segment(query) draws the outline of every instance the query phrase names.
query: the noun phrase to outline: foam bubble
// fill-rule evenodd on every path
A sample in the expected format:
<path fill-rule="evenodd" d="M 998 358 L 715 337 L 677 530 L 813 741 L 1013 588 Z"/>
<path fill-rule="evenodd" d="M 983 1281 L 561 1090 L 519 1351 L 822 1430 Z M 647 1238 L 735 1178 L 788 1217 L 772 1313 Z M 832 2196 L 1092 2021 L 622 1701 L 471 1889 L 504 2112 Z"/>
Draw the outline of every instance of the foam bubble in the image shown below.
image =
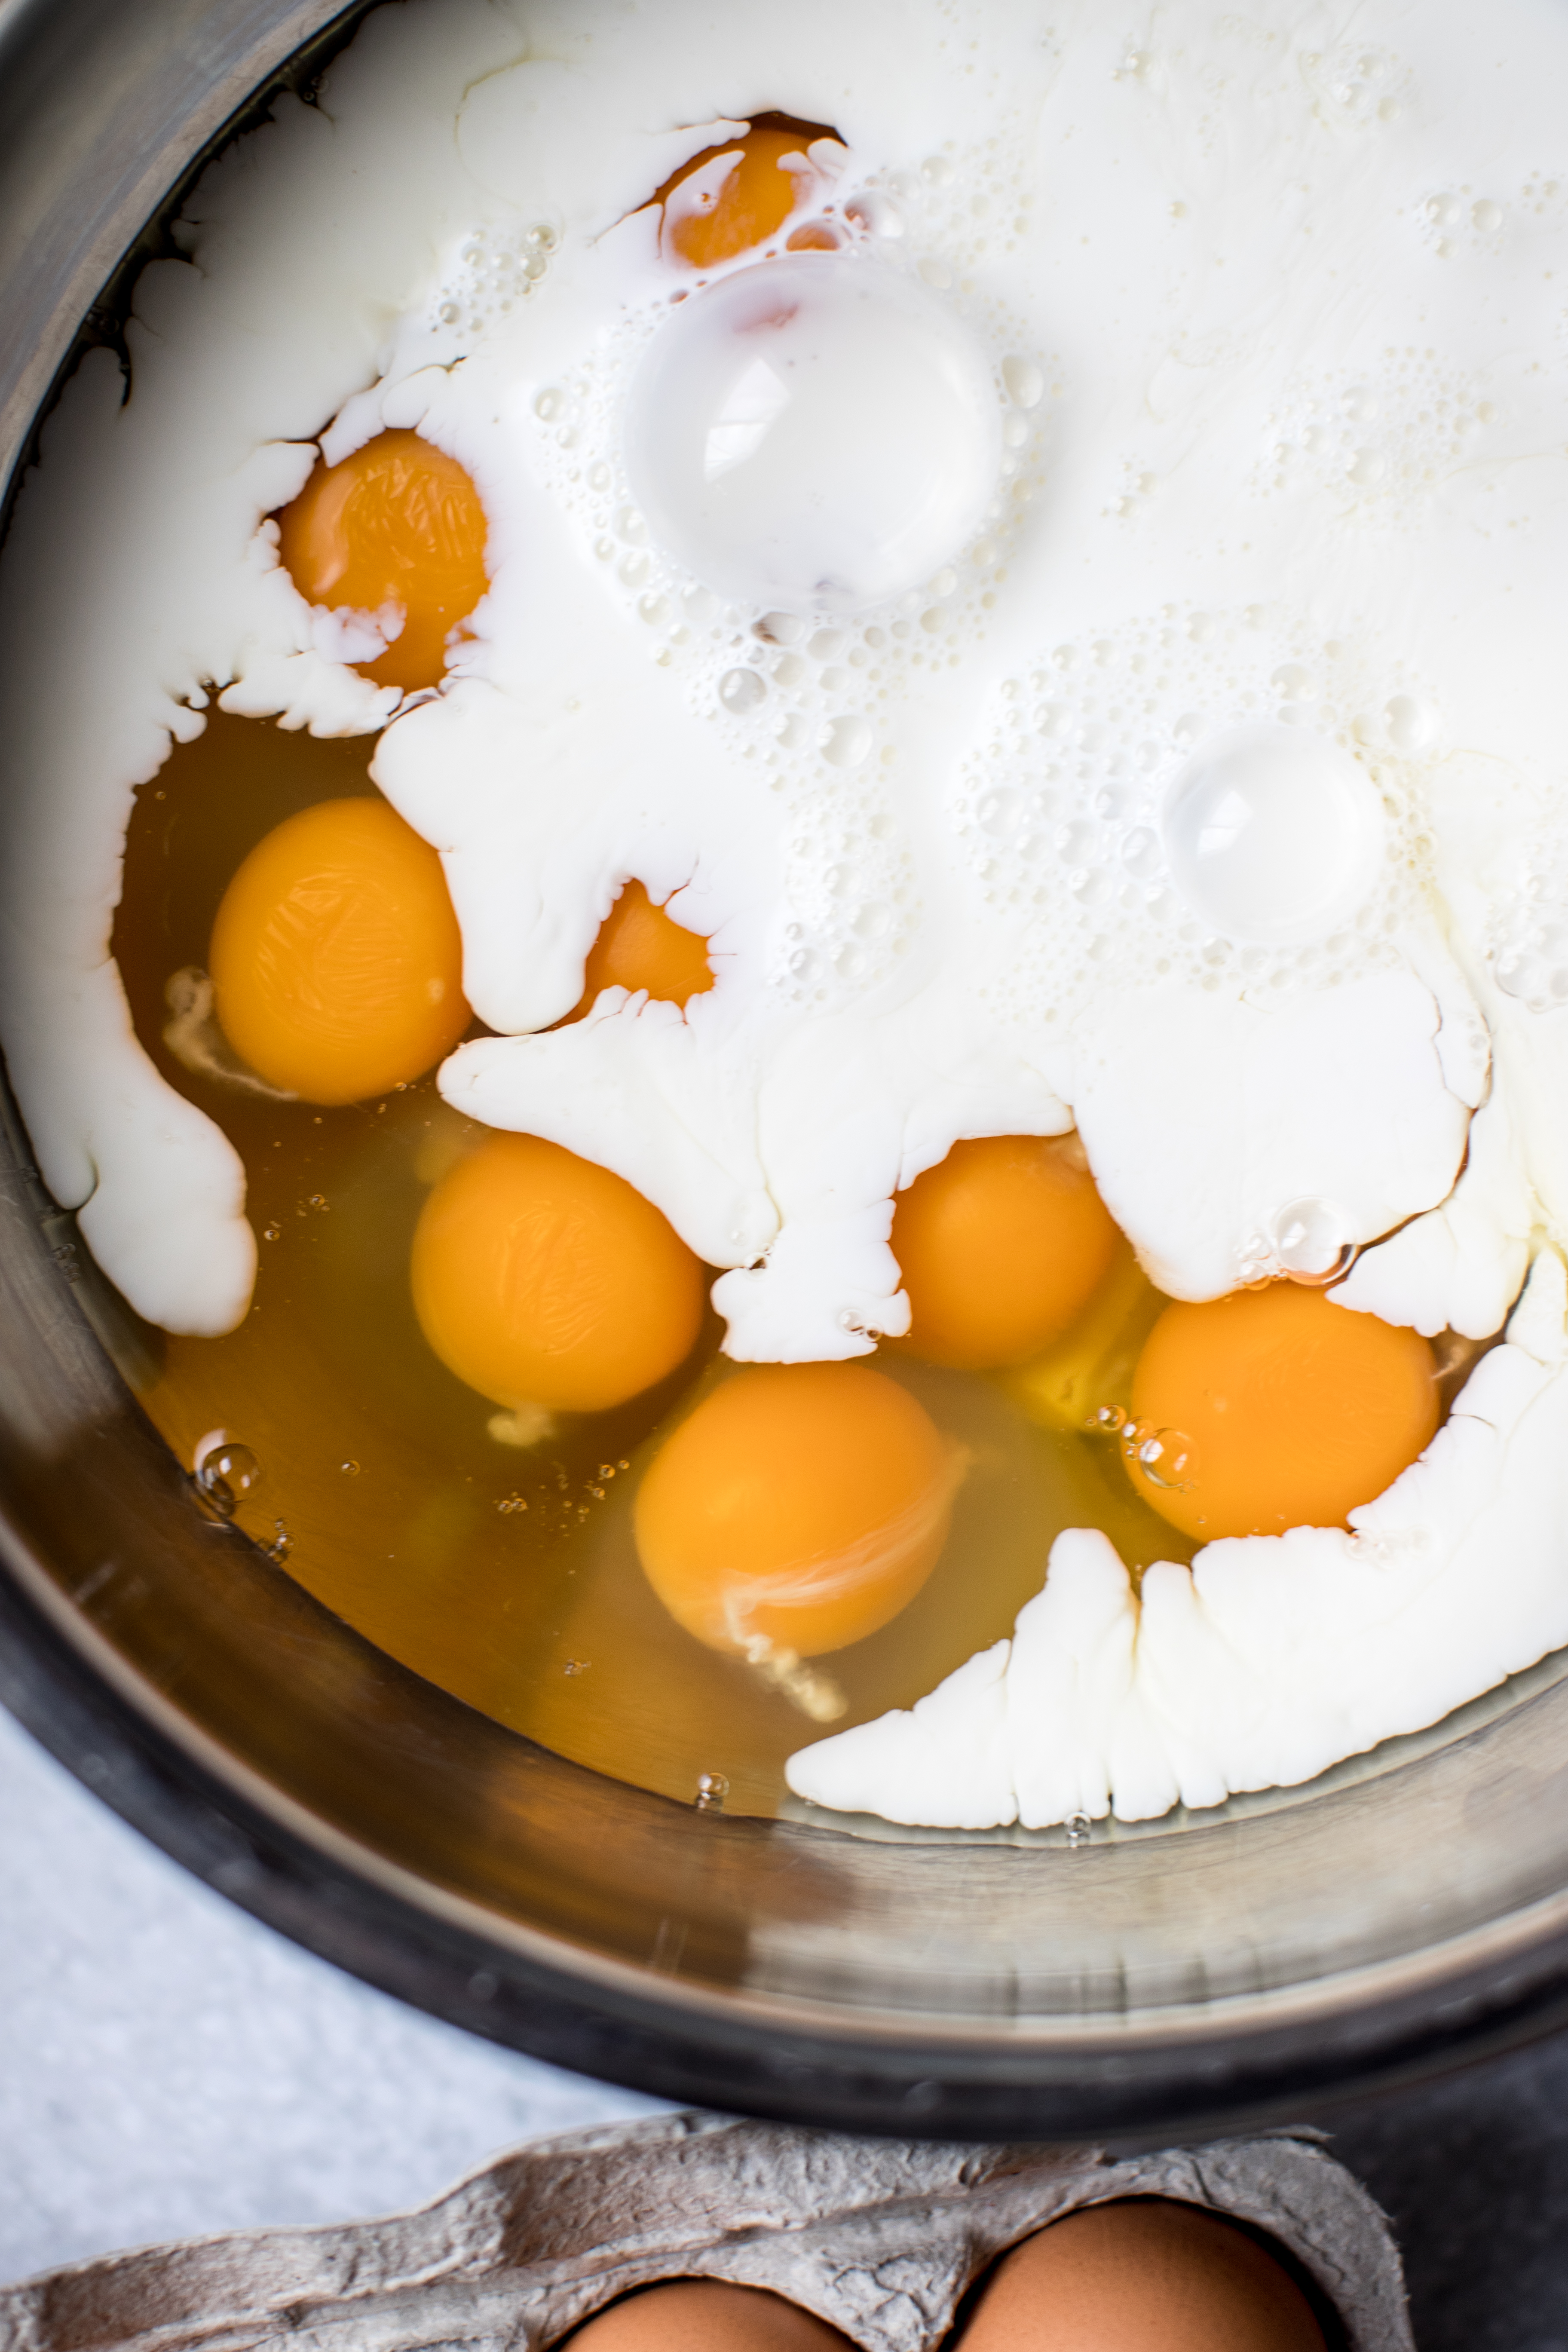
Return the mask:
<path fill-rule="evenodd" d="M 858 256 L 799 256 L 739 271 L 676 310 L 653 341 L 628 397 L 626 457 L 635 492 L 663 545 L 708 584 L 745 604 L 793 611 L 859 612 L 899 597 L 950 562 L 977 530 L 1001 465 L 999 406 L 985 354 L 956 313 L 905 278 Z"/>
<path fill-rule="evenodd" d="M 1172 782 L 1162 814 L 1161 831 L 1173 878 L 1192 908 L 1230 940 L 1279 946 L 1325 938 L 1353 913 L 1371 884 L 1383 836 L 1382 812 L 1375 791 L 1357 761 L 1328 739 L 1281 726 L 1260 724 L 1234 730 L 1205 745 Z"/>

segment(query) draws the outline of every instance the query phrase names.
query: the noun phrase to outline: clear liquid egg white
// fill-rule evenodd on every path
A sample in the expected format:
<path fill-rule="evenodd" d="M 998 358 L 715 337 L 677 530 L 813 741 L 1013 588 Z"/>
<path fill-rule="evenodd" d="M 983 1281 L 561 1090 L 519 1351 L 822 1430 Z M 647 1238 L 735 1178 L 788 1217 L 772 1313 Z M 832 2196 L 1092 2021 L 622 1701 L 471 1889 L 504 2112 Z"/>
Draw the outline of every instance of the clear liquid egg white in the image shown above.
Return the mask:
<path fill-rule="evenodd" d="M 4 861 L 3 983 L 11 1068 L 48 1181 L 134 1304 L 174 1329 L 219 1330 L 243 1312 L 253 1259 L 238 1163 L 212 1125 L 163 1086 L 131 1034 L 106 946 L 130 793 L 209 703 L 332 735 L 381 729 L 374 773 L 397 811 L 441 851 L 464 935 L 466 993 L 492 1031 L 445 1067 L 449 1100 L 624 1173 L 712 1266 L 733 1356 L 786 1362 L 865 1354 L 906 1315 L 888 1235 L 892 1195 L 965 1136 L 1079 1131 L 1105 1198 L 1163 1287 L 1188 1298 L 1361 1252 L 1337 1300 L 1423 1329 L 1507 1330 L 1423 1461 L 1342 1528 L 1225 1542 L 1134 1580 L 1094 1530 L 1063 1536 L 1010 1652 L 979 1657 L 917 1712 L 819 1744 L 794 1771 L 804 1796 L 936 1822 L 1141 1813 L 1293 1778 L 1437 1714 L 1568 1638 L 1558 1544 L 1568 1434 L 1560 1244 L 1568 1217 L 1567 1066 L 1548 917 L 1568 851 L 1551 679 L 1562 630 L 1567 428 L 1546 274 L 1565 224 L 1544 190 L 1568 34 L 1531 9 L 1373 8 L 1377 102 L 1279 0 L 1258 38 L 1183 9 L 1134 57 L 1089 0 L 1041 28 L 1005 0 L 946 18 L 802 0 L 786 64 L 764 8 L 655 26 L 604 7 L 420 0 L 368 26 L 335 72 L 331 116 L 285 105 L 245 170 L 216 166 L 191 229 L 199 271 L 163 263 L 143 281 L 133 401 L 89 358 L 53 419 L 0 576 L 11 646 L 3 740 L 26 751 Z M 440 694 L 409 709 L 353 671 L 277 566 L 274 513 L 310 472 L 385 428 L 418 429 L 472 472 L 490 522 L 491 590 Z M 837 253 L 764 254 L 678 285 L 647 200 L 745 94 L 836 125 L 843 153 L 815 195 Z M 716 985 L 685 1010 L 614 999 L 563 1029 L 598 922 L 632 874 L 712 941 Z M 770 373 L 743 360 L 748 281 L 793 292 Z M 1431 204 L 1471 188 L 1469 227 L 1436 235 Z"/>

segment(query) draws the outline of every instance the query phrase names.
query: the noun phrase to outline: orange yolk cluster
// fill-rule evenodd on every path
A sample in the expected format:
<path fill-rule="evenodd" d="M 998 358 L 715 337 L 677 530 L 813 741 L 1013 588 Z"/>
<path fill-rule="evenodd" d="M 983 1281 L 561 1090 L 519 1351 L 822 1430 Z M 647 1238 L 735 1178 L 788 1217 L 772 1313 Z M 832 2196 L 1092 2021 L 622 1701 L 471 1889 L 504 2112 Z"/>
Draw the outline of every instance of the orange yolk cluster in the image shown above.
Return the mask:
<path fill-rule="evenodd" d="M 898 1197 L 890 1241 L 913 1314 L 906 1346 L 926 1359 L 956 1369 L 977 1370 L 1020 1365 L 1062 1335 L 1082 1312 L 1112 1267 L 1119 1233 L 1070 1141 L 1010 1137 L 962 1141 Z"/>
<path fill-rule="evenodd" d="M 603 990 L 616 986 L 684 1007 L 690 997 L 712 989 L 714 976 L 708 960 L 708 940 L 681 927 L 662 907 L 653 904 L 643 883 L 634 880 L 625 887 L 600 929 L 585 964 L 584 993 L 571 1018 L 575 1020 L 590 1010 Z"/>
<path fill-rule="evenodd" d="M 1377 1496 L 1417 1457 L 1436 1433 L 1440 1411 L 1432 1349 L 1417 1333 L 1336 1306 L 1324 1292 L 1285 1281 L 1205 1304 L 1173 1304 L 1163 1312 L 1145 1344 L 1133 1379 L 1131 1423 L 1123 1442 L 1130 1473 L 1144 1499 L 1171 1524 L 1203 1539 L 1343 1525 L 1349 1510 Z"/>
<path fill-rule="evenodd" d="M 404 614 L 402 630 L 376 659 L 358 666 L 370 680 L 410 691 L 435 686 L 445 672 L 447 639 L 487 593 L 485 516 L 473 481 L 462 467 L 412 430 L 385 431 L 334 467 L 319 462 L 304 488 L 280 516 L 280 559 L 301 595 L 312 605 L 379 614 L 390 604 Z"/>
<path fill-rule="evenodd" d="M 659 1599 L 681 1625 L 711 1648 L 742 1653 L 757 1641 L 809 1656 L 852 1643 L 886 1624 L 918 1591 L 934 1566 L 947 1536 L 960 1460 L 920 1404 L 885 1374 L 841 1362 L 745 1369 L 713 1391 L 664 1444 L 642 1482 L 635 1510 L 635 1536 L 643 1568 Z"/>
<path fill-rule="evenodd" d="M 321 803 L 281 824 L 248 855 L 228 886 L 214 925 L 209 957 L 217 1017 L 229 1044 L 251 1068 L 275 1087 L 321 1104 L 340 1104 L 370 1097 L 422 1074 L 454 1047 L 471 1017 L 461 990 L 461 940 L 438 856 L 384 801 L 358 798 Z"/>
<path fill-rule="evenodd" d="M 537 1137 L 498 1133 L 461 1161 L 433 1189 L 416 1228 L 412 1258 L 413 1297 L 421 1328 L 437 1355 L 460 1380 L 500 1404 L 589 1412 L 616 1405 L 664 1378 L 683 1361 L 697 1339 L 704 1307 L 705 1270 L 657 1209 L 619 1177 Z"/>
<path fill-rule="evenodd" d="M 813 138 L 833 135 L 817 127 L 801 124 L 780 127 L 758 121 L 732 143 L 704 149 L 658 191 L 655 200 L 665 208 L 665 246 L 673 257 L 697 269 L 711 268 L 772 240 L 784 226 L 802 194 L 802 175 L 784 167 L 784 156 L 802 157 Z M 731 154 L 735 162 L 717 191 L 693 191 L 689 184 L 707 166 Z"/>

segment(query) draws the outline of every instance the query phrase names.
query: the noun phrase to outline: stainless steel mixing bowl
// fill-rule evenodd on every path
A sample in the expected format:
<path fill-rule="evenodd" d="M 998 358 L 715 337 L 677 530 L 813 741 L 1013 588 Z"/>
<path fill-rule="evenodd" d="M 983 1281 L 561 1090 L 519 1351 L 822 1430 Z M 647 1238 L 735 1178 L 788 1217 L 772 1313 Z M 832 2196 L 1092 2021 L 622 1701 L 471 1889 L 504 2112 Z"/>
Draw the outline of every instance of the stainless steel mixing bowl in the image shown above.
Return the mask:
<path fill-rule="evenodd" d="M 887 1830 L 869 1835 L 690 1811 L 561 1760 L 471 1711 L 374 1651 L 233 1529 L 209 1524 L 100 1344 L 112 1304 L 31 1168 L 12 1112 L 0 1144 L 0 1695 L 90 1787 L 208 1881 L 299 1940 L 384 1987 L 500 2041 L 684 2100 L 859 2128 L 953 2137 L 1153 2139 L 1322 2102 L 1545 2030 L 1568 2012 L 1568 1669 L 1551 1661 L 1422 1739 L 1393 1744 L 1305 1789 L 1135 1831 L 974 1839 Z M 80 340 L 110 333 L 148 227 L 194 163 L 282 77 L 307 88 L 343 28 L 323 0 L 0 0 L 0 464 L 9 473 Z"/>

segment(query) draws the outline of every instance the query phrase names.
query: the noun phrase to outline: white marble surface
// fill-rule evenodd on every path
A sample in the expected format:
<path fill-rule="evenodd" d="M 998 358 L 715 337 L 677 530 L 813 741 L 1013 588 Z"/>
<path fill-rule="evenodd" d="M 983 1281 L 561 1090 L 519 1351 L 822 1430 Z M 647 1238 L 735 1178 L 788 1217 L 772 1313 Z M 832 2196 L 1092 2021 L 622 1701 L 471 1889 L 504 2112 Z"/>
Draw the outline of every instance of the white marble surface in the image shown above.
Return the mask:
<path fill-rule="evenodd" d="M 541 2133 L 652 2110 L 657 2103 L 499 2050 L 409 2010 L 297 1948 L 202 1886 L 119 1821 L 0 1711 L 0 2280 L 114 2248 L 259 2223 L 331 2221 L 417 2204 L 507 2145 Z"/>

